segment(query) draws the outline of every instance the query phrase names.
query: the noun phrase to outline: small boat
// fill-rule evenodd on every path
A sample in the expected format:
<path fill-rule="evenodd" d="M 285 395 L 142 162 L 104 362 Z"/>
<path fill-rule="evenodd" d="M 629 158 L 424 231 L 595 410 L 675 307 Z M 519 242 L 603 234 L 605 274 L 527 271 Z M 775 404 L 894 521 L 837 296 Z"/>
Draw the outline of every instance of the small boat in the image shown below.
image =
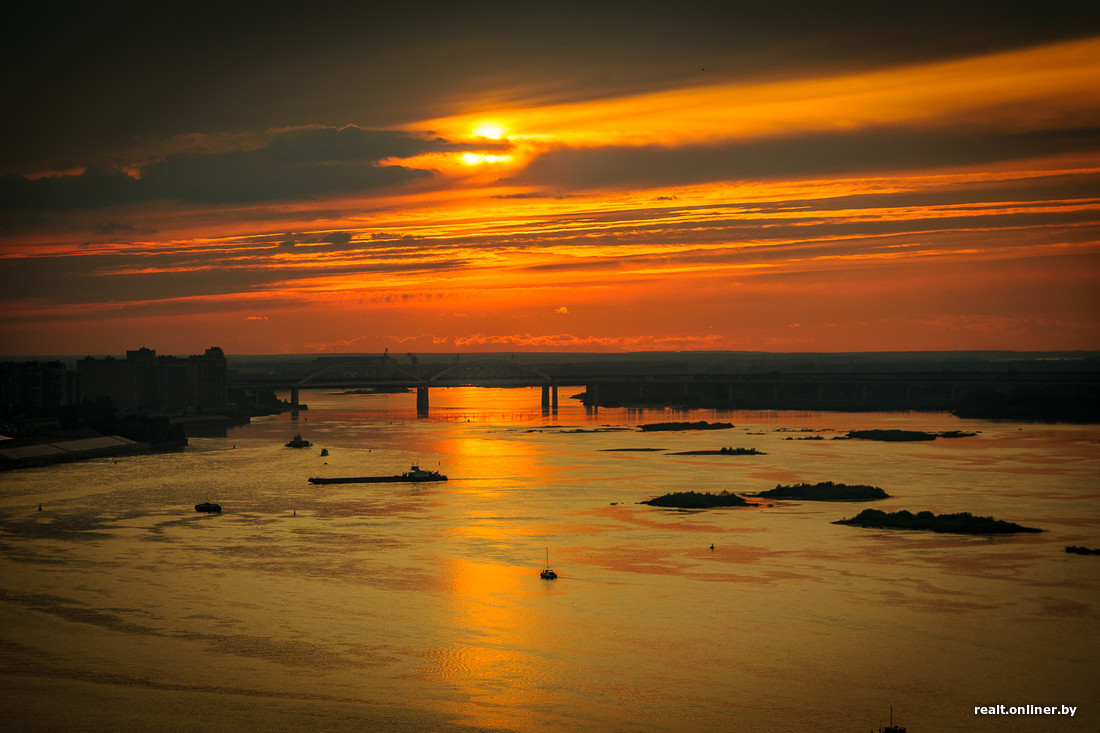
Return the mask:
<path fill-rule="evenodd" d="M 310 477 L 308 481 L 314 484 L 361 483 L 415 482 L 444 481 L 448 480 L 447 476 L 435 471 L 421 470 L 418 465 L 412 465 L 409 471 L 399 475 L 385 476 L 344 477 L 330 478 Z"/>
<path fill-rule="evenodd" d="M 320 453 L 321 456 L 324 457 L 329 455 L 329 452 L 327 448 L 323 448 Z"/>
<path fill-rule="evenodd" d="M 286 447 L 295 448 L 304 448 L 311 447 L 312 443 L 307 440 L 304 440 L 300 434 L 296 434 L 293 439 L 285 444 Z"/>
<path fill-rule="evenodd" d="M 209 502 L 205 502 L 195 505 L 195 509 L 197 512 L 216 513 L 221 513 L 221 505 Z"/>
<path fill-rule="evenodd" d="M 889 726 L 880 729 L 880 733 L 906 733 L 906 728 L 899 726 L 895 726 L 893 720 L 893 709 L 890 705 L 890 722 Z"/>
<path fill-rule="evenodd" d="M 556 572 L 550 569 L 548 559 L 548 547 L 546 553 L 546 566 L 544 570 L 540 574 L 541 579 L 556 579 L 558 576 Z"/>

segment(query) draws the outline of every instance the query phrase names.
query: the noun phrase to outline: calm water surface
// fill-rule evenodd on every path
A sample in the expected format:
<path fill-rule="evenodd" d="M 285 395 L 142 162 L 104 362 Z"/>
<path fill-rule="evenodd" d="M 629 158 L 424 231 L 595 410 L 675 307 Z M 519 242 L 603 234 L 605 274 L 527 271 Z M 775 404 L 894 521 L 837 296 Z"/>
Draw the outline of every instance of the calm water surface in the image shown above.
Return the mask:
<path fill-rule="evenodd" d="M 1100 729 L 1096 677 L 1100 557 L 1065 554 L 1066 544 L 1100 546 L 1100 427 L 963 421 L 944 414 L 778 413 L 601 409 L 595 414 L 563 395 L 557 415 L 542 414 L 538 390 L 470 389 L 433 390 L 431 417 L 416 419 L 414 395 L 365 396 L 303 393 L 309 412 L 259 419 L 220 438 L 193 439 L 183 452 L 0 473 L 0 698 L 11 730 L 869 731 L 885 724 L 890 710 L 911 731 L 1088 731 Z M 673 490 L 757 492 L 781 483 L 827 481 L 877 484 L 893 496 L 875 508 L 970 512 L 1044 528 L 1044 534 L 993 538 L 862 529 L 831 524 L 864 505 L 778 502 L 772 506 L 687 512 L 636 503 Z M 415 463 L 451 476 L 437 484 L 310 485 L 307 477 L 400 473 Z M 912 444 L 831 439 L 849 429 L 973 430 L 977 436 Z M 1075 705 L 1076 717 L 974 717 L 974 705 Z M 731 430 L 641 433 L 636 425 L 667 420 L 728 420 Z M 755 447 L 760 456 L 675 456 L 673 451 Z M 224 506 L 221 516 L 199 515 L 192 505 L 209 499 Z M 282 447 L 298 431 L 315 445 L 308 450 Z M 538 579 L 548 551 L 559 580 Z"/>

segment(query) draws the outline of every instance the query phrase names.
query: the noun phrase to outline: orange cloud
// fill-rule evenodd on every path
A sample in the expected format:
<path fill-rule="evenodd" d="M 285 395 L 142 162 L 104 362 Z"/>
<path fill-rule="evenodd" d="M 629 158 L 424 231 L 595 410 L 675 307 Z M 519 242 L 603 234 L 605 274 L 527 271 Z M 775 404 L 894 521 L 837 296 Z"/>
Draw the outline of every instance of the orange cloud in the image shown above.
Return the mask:
<path fill-rule="evenodd" d="M 432 127 L 448 140 L 437 143 L 412 135 L 361 135 L 350 129 L 304 128 L 295 134 L 217 138 L 214 152 L 266 151 L 278 139 L 316 148 L 325 139 L 408 145 L 409 156 L 370 162 L 420 169 L 401 185 L 363 191 L 342 185 L 283 201 L 157 202 L 58 212 L 48 228 L 33 229 L 14 219 L 0 254 L 7 273 L 4 320 L 28 344 L 36 324 L 63 323 L 67 339 L 89 322 L 151 330 L 158 317 L 250 328 L 253 348 L 293 351 L 307 341 L 319 348 L 403 340 L 434 348 L 608 349 L 679 348 L 934 348 L 936 327 L 996 345 L 1094 347 L 1098 242 L 1100 165 L 1089 132 L 1100 118 L 1100 38 L 857 74 L 752 83 L 723 83 L 563 104 L 485 109 L 407 125 L 407 132 Z M 174 139 L 166 142 L 169 158 L 209 141 Z M 869 141 L 874 143 L 861 168 L 837 168 Z M 914 139 L 929 144 L 935 155 L 898 149 Z M 974 157 L 967 144 L 996 138 L 997 144 Z M 378 334 L 351 337 L 366 321 Z M 771 168 L 782 153 L 790 167 Z M 829 142 L 852 146 L 822 152 Z"/>
<path fill-rule="evenodd" d="M 491 118 L 508 131 L 508 139 L 522 151 L 524 147 L 540 148 L 553 144 L 582 145 L 680 145 L 720 140 L 900 124 L 934 126 L 945 124 L 1026 129 L 1042 126 L 1072 127 L 1095 119 L 1100 109 L 1100 39 L 1092 38 L 1006 52 L 839 76 L 756 83 L 724 83 L 540 107 L 486 109 L 409 125 L 407 129 L 434 129 L 452 139 L 466 139 L 482 120 Z"/>

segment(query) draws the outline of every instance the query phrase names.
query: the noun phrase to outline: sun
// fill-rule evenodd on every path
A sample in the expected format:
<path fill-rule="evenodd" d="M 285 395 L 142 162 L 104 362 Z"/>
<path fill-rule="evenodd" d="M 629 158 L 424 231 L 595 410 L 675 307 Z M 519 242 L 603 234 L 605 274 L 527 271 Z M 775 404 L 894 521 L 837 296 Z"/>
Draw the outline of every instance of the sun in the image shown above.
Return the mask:
<path fill-rule="evenodd" d="M 482 121 L 475 126 L 472 132 L 472 136 L 496 140 L 500 140 L 504 138 L 507 132 L 506 128 L 499 123 L 491 121 Z"/>
<path fill-rule="evenodd" d="M 461 160 L 464 164 L 469 166 L 490 163 L 504 163 L 511 161 L 511 156 L 507 155 L 497 155 L 478 153 L 467 152 L 461 156 Z"/>
<path fill-rule="evenodd" d="M 460 155 L 458 160 L 466 166 L 481 166 L 487 164 L 509 164 L 514 162 L 513 141 L 508 138 L 508 128 L 498 122 L 490 120 L 481 120 L 474 125 L 470 132 L 470 147 L 482 147 L 492 152 L 467 152 Z"/>

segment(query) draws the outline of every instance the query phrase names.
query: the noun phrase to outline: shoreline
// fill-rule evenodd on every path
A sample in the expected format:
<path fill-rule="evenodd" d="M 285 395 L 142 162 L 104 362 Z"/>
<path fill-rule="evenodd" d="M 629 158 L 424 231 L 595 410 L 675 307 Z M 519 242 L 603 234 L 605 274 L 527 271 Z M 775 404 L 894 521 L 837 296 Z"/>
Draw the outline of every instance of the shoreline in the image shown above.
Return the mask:
<path fill-rule="evenodd" d="M 0 446 L 0 472 L 96 459 L 173 451 L 185 448 L 188 444 L 187 438 L 158 442 L 138 442 L 116 435 L 105 435 L 100 437 L 69 440 L 56 440 L 27 443 L 10 447 Z"/>

